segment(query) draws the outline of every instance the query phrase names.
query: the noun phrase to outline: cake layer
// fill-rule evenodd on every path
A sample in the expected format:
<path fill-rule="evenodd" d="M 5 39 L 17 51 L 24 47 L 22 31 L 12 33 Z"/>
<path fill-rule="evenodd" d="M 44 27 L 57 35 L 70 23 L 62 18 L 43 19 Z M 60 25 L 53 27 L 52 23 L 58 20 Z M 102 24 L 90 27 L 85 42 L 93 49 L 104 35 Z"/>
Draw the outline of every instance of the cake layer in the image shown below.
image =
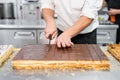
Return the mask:
<path fill-rule="evenodd" d="M 101 61 L 103 62 L 98 61 L 92 62 L 94 61 L 41 61 L 33 60 L 35 61 L 31 60 L 26 61 L 22 60 L 17 60 L 12 63 L 13 64 L 13 68 L 16 69 L 57 69 L 61 70 L 68 69 L 72 70 L 73 68 L 73 70 L 77 69 L 92 70 L 109 70 L 110 65 L 109 67 L 109 61 Z"/>
<path fill-rule="evenodd" d="M 32 45 L 24 46 L 18 53 L 14 58 L 12 62 L 12 65 L 14 69 L 39 69 L 43 68 L 60 69 L 85 69 L 104 70 L 108 70 L 109 68 L 109 59 L 108 59 L 97 45 L 89 44 L 91 45 L 85 44 L 76 44 L 70 48 L 57 48 L 56 45 L 51 45 L 51 48 L 48 53 L 49 46 L 47 45 Z"/>

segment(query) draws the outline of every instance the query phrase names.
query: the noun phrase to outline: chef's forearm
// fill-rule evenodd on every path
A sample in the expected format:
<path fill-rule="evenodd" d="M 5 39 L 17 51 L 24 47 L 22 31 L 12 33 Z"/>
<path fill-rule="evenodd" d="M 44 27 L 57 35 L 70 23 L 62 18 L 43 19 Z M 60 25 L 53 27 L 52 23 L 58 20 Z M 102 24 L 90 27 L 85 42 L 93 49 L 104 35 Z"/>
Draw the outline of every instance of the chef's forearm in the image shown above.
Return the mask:
<path fill-rule="evenodd" d="M 85 16 L 84 16 L 80 17 L 80 18 L 74 25 L 64 32 L 66 34 L 67 34 L 72 37 L 76 36 L 78 34 L 83 30 L 90 25 L 93 20 L 94 19 L 91 19 Z"/>
<path fill-rule="evenodd" d="M 117 9 L 117 14 L 120 14 L 120 9 Z"/>
<path fill-rule="evenodd" d="M 111 9 L 108 11 L 109 15 L 115 15 L 120 14 L 120 9 L 109 8 Z"/>
<path fill-rule="evenodd" d="M 42 10 L 42 15 L 44 19 L 46 22 L 46 23 L 50 24 L 48 23 L 55 22 L 54 19 L 54 11 L 51 9 L 45 8 L 43 9 Z"/>

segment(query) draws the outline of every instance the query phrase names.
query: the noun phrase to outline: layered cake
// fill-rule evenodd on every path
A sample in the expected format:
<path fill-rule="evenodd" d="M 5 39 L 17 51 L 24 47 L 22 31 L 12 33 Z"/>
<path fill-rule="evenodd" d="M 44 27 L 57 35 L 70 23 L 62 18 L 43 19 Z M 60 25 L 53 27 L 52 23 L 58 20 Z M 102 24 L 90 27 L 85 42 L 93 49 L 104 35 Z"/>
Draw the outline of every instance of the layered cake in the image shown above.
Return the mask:
<path fill-rule="evenodd" d="M 0 45 L 0 65 L 1 67 L 2 63 L 6 61 L 12 53 L 14 48 L 13 47 L 12 45 Z"/>
<path fill-rule="evenodd" d="M 110 53 L 111 54 L 119 61 L 120 61 L 120 44 L 112 44 L 108 45 L 108 50 Z"/>
<path fill-rule="evenodd" d="M 110 66 L 109 60 L 106 56 L 97 45 L 80 44 L 76 44 L 70 48 L 57 48 L 56 45 L 51 45 L 51 47 L 50 47 L 47 45 L 28 45 L 23 47 L 13 59 L 12 63 L 13 69 L 58 69 L 62 70 L 67 69 L 76 69 L 93 70 L 109 70 Z"/>

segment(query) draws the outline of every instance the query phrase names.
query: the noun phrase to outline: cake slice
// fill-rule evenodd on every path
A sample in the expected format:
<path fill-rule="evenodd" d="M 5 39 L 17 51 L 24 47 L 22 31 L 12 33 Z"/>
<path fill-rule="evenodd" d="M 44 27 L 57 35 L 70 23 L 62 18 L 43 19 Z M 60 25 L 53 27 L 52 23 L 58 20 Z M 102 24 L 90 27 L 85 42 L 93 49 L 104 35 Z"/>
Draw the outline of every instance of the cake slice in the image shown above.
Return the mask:
<path fill-rule="evenodd" d="M 9 57 L 12 53 L 14 48 L 13 45 L 0 45 L 0 66 L 2 66 L 2 65 Z"/>
<path fill-rule="evenodd" d="M 108 45 L 108 50 L 112 56 L 113 55 L 120 63 L 120 44 L 110 44 L 112 45 Z"/>

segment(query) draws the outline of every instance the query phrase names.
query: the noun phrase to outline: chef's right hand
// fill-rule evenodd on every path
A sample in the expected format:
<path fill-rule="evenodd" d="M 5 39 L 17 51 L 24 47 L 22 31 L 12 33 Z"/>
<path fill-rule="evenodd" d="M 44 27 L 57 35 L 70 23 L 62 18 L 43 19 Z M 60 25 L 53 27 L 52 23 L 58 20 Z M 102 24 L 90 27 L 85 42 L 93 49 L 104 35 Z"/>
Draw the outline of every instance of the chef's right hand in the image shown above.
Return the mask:
<path fill-rule="evenodd" d="M 45 30 L 44 29 L 45 35 L 45 36 L 48 40 L 49 39 L 49 35 L 52 35 L 52 39 L 54 39 L 57 34 L 57 30 L 56 25 L 47 24 Z"/>

